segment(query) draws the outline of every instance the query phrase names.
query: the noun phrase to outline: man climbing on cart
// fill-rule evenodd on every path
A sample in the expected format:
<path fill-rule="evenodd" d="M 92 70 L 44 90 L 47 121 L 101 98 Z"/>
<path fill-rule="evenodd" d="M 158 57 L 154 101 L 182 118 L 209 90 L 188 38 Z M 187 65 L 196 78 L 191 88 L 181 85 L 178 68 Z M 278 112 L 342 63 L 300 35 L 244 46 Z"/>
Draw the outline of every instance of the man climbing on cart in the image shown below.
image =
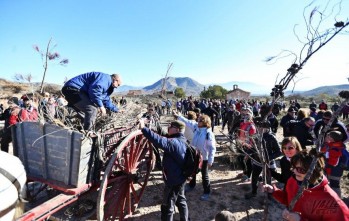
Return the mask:
<path fill-rule="evenodd" d="M 119 112 L 118 107 L 114 104 L 110 98 L 110 95 L 113 93 L 114 89 L 122 84 L 121 77 L 117 74 L 113 74 L 111 75 L 99 72 L 91 72 L 79 75 L 71 79 L 66 82 L 62 89 L 62 93 L 67 101 L 69 106 L 73 107 L 76 111 L 80 111 L 84 113 L 84 122 L 83 129 L 87 132 L 91 132 L 97 117 L 97 112 L 101 113 L 102 117 L 106 115 L 106 109 L 107 109 L 113 112 Z"/>

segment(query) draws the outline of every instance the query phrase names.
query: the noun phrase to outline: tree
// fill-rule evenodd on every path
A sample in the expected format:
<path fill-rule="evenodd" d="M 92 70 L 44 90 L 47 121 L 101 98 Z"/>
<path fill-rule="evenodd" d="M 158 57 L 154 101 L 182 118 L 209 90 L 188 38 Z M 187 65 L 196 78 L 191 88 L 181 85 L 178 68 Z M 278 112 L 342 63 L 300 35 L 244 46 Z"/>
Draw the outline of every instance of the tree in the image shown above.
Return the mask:
<path fill-rule="evenodd" d="M 217 85 L 212 85 L 214 86 L 209 86 L 208 89 L 205 90 L 200 93 L 200 97 L 204 98 L 219 99 L 225 99 L 226 95 L 228 91 L 221 86 Z"/>
<path fill-rule="evenodd" d="M 44 83 L 48 67 L 49 60 L 50 61 L 56 61 L 60 59 L 60 56 L 58 52 L 52 52 L 56 46 L 55 44 L 52 48 L 51 45 L 52 38 L 48 41 L 47 47 L 45 52 L 41 51 L 37 45 L 35 45 L 33 46 L 34 50 L 35 50 L 41 55 L 42 63 L 44 70 L 42 81 L 40 87 L 40 93 L 44 92 L 43 91 Z M 58 64 L 64 66 L 69 63 L 69 60 L 67 59 L 63 59 L 59 61 Z"/>
<path fill-rule="evenodd" d="M 29 83 L 31 90 L 31 92 L 34 96 L 34 93 L 32 81 L 33 77 L 30 73 L 26 75 L 17 73 L 14 77 L 15 81 L 20 82 L 21 82 L 21 83 L 26 81 L 27 82 Z"/>
<path fill-rule="evenodd" d="M 175 96 L 178 98 L 184 98 L 186 95 L 184 90 L 182 89 L 184 88 L 178 87 L 177 87 L 174 92 Z"/>
<path fill-rule="evenodd" d="M 300 70 L 302 70 L 309 59 L 341 32 L 348 33 L 348 32 L 344 30 L 349 24 L 349 20 L 341 21 L 338 18 L 340 15 L 342 0 L 333 3 L 329 0 L 322 11 L 319 6 L 312 6 L 315 1 L 313 1 L 304 8 L 303 15 L 305 23 L 306 37 L 301 39 L 294 31 L 298 40 L 303 46 L 300 52 L 297 53 L 287 50 L 282 51 L 279 55 L 270 57 L 265 60 L 268 62 L 272 61 L 274 62 L 281 58 L 292 57 L 292 64 L 287 70 L 286 74 L 272 90 L 271 95 L 273 99 L 271 106 L 273 106 L 278 99 L 284 96 L 284 91 L 292 80 L 296 84 L 295 77 Z M 318 157 L 317 156 L 313 158 L 312 162 L 296 195 L 288 205 L 288 210 L 293 211 L 295 205 L 298 200 L 303 195 L 303 191 L 308 187 L 309 180 L 316 166 Z M 263 165 L 263 176 L 266 181 L 267 175 L 267 168 L 269 164 L 269 160 L 263 155 L 266 152 L 262 150 L 262 136 L 259 135 L 257 143 L 257 151 L 260 153 L 259 158 Z M 316 142 L 316 148 L 319 153 L 323 144 L 323 137 L 336 116 L 334 113 L 329 123 L 325 127 Z M 328 28 L 324 28 L 323 25 L 332 15 L 334 20 L 334 25 Z M 268 210 L 268 196 L 266 193 L 265 197 L 264 220 L 267 220 Z M 346 102 L 348 102 L 349 96 L 345 96 Z M 267 114 L 262 121 L 266 121 Z M 349 92 L 344 94 L 348 95 Z"/>

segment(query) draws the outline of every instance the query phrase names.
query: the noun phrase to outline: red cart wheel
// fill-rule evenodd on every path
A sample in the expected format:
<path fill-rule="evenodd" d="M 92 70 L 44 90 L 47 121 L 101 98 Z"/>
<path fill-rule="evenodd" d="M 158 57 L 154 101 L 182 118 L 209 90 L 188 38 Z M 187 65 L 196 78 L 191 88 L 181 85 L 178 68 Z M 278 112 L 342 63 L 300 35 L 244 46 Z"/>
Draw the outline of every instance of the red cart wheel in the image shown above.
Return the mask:
<path fill-rule="evenodd" d="M 153 164 L 153 152 L 150 144 L 142 134 L 140 130 L 138 130 L 131 133 L 121 142 L 116 151 L 110 160 L 104 172 L 104 176 L 99 190 L 97 206 L 97 218 L 99 221 L 110 220 L 123 220 L 133 213 L 137 207 L 146 186 Z"/>

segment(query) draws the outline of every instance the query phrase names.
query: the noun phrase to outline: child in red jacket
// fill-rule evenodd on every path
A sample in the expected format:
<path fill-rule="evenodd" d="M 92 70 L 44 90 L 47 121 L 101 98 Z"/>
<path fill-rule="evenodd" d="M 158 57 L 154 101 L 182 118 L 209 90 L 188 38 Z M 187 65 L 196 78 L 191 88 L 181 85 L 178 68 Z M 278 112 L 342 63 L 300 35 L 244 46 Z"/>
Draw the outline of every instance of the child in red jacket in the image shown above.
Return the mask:
<path fill-rule="evenodd" d="M 339 131 L 331 131 L 326 134 L 325 139 L 324 145 L 321 149 L 321 152 L 325 153 L 326 160 L 324 161 L 326 162 L 325 171 L 330 184 L 330 187 L 337 193 L 339 197 L 341 197 L 340 182 L 341 177 L 343 174 L 343 170 L 345 162 L 345 156 L 343 156 L 342 151 L 346 148 L 344 143 L 342 141 L 342 133 Z"/>

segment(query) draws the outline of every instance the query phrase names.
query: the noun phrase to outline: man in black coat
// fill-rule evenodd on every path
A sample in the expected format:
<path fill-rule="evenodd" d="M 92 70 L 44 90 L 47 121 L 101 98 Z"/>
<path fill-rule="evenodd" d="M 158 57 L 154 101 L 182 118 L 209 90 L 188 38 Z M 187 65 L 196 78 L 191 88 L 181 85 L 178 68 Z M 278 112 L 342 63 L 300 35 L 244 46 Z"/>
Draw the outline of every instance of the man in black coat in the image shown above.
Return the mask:
<path fill-rule="evenodd" d="M 215 117 L 215 116 L 219 115 L 218 111 L 217 110 L 213 108 L 213 103 L 211 102 L 209 102 L 208 107 L 203 110 L 202 113 L 208 115 L 210 117 L 212 124 L 211 123 L 212 131 L 214 131 L 214 127 L 216 125 L 212 122 L 216 122 L 214 121 Z"/>
<path fill-rule="evenodd" d="M 313 137 L 312 132 L 313 129 L 315 124 L 315 119 L 311 117 L 307 117 L 298 122 L 295 123 L 292 133 L 293 133 L 293 136 L 297 137 L 297 138 L 301 145 L 303 150 L 305 150 L 307 145 L 312 145 L 315 143 L 313 142 L 315 138 Z"/>
<path fill-rule="evenodd" d="M 235 130 L 239 129 L 239 128 L 241 120 L 241 116 L 239 111 L 237 111 L 235 105 L 230 103 L 228 112 L 226 112 L 225 117 L 223 120 L 222 130 L 224 130 L 226 124 L 228 128 L 228 133 L 231 138 Z"/>
<path fill-rule="evenodd" d="M 314 129 L 314 133 L 316 137 L 317 138 L 322 131 L 329 122 L 332 117 L 332 111 L 330 111 L 328 110 L 323 113 L 322 119 L 316 121 Z M 341 132 L 343 136 L 342 139 L 343 143 L 348 137 L 346 132 L 346 128 L 344 124 L 336 118 L 335 118 L 333 122 L 330 127 L 331 130 L 337 130 Z M 329 129 L 328 133 L 330 131 Z"/>
<path fill-rule="evenodd" d="M 283 128 L 283 136 L 286 137 L 290 136 L 292 135 L 290 129 L 288 127 L 287 123 L 292 120 L 296 120 L 296 112 L 297 112 L 296 108 L 292 107 L 290 107 L 287 114 L 281 118 L 280 124 Z"/>

